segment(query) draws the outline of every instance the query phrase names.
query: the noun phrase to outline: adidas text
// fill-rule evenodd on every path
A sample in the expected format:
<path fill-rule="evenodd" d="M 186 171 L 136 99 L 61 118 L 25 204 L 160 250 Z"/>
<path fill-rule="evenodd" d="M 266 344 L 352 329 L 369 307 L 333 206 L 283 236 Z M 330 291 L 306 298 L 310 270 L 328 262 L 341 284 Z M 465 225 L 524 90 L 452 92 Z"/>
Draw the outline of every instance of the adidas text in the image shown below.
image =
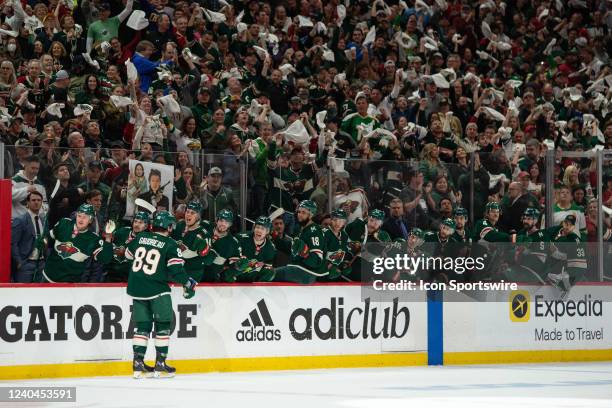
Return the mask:
<path fill-rule="evenodd" d="M 265 328 L 267 327 L 259 328 L 252 327 L 249 329 L 236 331 L 236 337 L 237 341 L 241 342 L 248 341 L 246 342 L 261 341 L 279 341 L 281 338 L 281 334 L 279 329 Z"/>

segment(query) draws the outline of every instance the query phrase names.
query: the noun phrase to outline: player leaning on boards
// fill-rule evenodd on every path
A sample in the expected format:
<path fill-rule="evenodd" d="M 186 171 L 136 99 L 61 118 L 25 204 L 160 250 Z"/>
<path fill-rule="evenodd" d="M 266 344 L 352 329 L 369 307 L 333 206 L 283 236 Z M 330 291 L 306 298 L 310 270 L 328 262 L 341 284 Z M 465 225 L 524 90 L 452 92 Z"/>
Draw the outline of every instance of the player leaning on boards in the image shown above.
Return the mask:
<path fill-rule="evenodd" d="M 145 211 L 139 211 L 134 214 L 131 227 L 127 226 L 118 229 L 114 234 L 113 240 L 114 252 L 114 258 L 108 267 L 107 282 L 127 282 L 130 270 L 132 265 L 131 261 L 125 258 L 125 251 L 129 243 L 136 238 L 138 234 L 148 229 L 150 220 L 150 214 Z"/>
<path fill-rule="evenodd" d="M 197 282 L 185 272 L 181 251 L 175 241 L 169 237 L 176 223 L 175 217 L 166 211 L 158 211 L 153 216 L 151 223 L 151 231 L 144 231 L 129 243 L 125 252 L 125 257 L 133 261 L 128 279 L 127 292 L 133 299 L 133 318 L 136 328 L 133 338 L 133 378 L 152 377 L 161 378 L 174 376 L 176 370 L 166 364 L 171 326 L 173 315 L 171 296 L 170 281 L 181 283 L 184 289 L 184 297 L 188 299 L 194 296 Z M 144 361 L 148 340 L 153 327 L 155 322 L 155 333 L 156 363 L 154 368 L 146 365 Z"/>
<path fill-rule="evenodd" d="M 255 282 L 270 281 L 274 276 L 272 264 L 276 256 L 276 248 L 269 235 L 272 225 L 271 219 L 265 216 L 260 216 L 255 221 L 254 229 L 249 233 L 239 234 L 238 238 L 242 251 L 242 260 L 246 265 L 242 274 L 237 276 L 237 282 Z"/>
<path fill-rule="evenodd" d="M 323 281 L 343 281 L 342 275 L 344 274 L 345 270 L 350 268 L 346 260 L 349 249 L 349 237 L 345 229 L 348 217 L 346 212 L 341 209 L 336 209 L 330 214 L 331 218 L 331 222 L 329 228 L 323 229 L 324 247 L 326 252 L 325 261 L 325 267 L 328 272 L 328 276 L 322 278 Z"/>
<path fill-rule="evenodd" d="M 113 257 L 113 250 L 112 241 L 115 225 L 113 221 L 106 222 L 104 238 L 89 230 L 90 225 L 94 219 L 95 215 L 94 207 L 89 204 L 83 204 L 77 209 L 75 221 L 64 217 L 49 231 L 47 239 L 53 240 L 51 251 L 43 271 L 43 282 L 55 283 L 60 282 L 80 282 L 89 264 L 90 257 L 102 263 L 109 263 Z"/>
<path fill-rule="evenodd" d="M 282 267 L 276 268 L 274 281 L 278 281 L 293 282 L 307 284 L 314 283 L 317 279 L 328 275 L 324 260 L 323 233 L 321 227 L 312 220 L 317 211 L 317 206 L 315 202 L 310 200 L 304 200 L 297 206 L 297 220 L 301 226 L 300 232 L 293 242 L 291 250 L 291 260 L 289 264 Z"/>
<path fill-rule="evenodd" d="M 201 282 L 204 276 L 204 271 L 207 266 L 211 265 L 215 257 L 214 253 L 210 251 L 211 241 L 211 235 L 210 231 L 212 228 L 207 221 L 202 222 L 201 218 L 203 207 L 198 201 L 193 201 L 188 203 L 185 212 L 184 220 L 178 222 L 176 228 L 173 232 L 172 236 L 176 240 L 185 261 L 185 271 L 198 282 Z"/>

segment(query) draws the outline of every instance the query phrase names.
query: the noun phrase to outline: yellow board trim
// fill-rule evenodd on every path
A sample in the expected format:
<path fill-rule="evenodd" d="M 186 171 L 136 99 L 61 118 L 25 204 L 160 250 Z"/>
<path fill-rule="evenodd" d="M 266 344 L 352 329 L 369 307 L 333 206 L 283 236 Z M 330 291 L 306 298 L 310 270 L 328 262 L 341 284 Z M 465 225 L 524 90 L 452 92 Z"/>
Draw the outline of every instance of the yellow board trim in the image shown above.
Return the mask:
<path fill-rule="evenodd" d="M 536 363 L 559 362 L 603 361 L 608 361 L 612 360 L 612 349 L 594 349 L 592 350 L 544 350 L 522 351 L 502 351 L 480 352 L 445 352 L 443 356 L 444 365 L 486 364 Z"/>
<path fill-rule="evenodd" d="M 259 371 L 276 370 L 291 370 L 333 368 L 382 367 L 395 367 L 427 364 L 427 352 L 417 353 L 398 353 L 363 355 L 304 356 L 240 358 L 188 360 L 169 360 L 170 364 L 176 368 L 179 374 L 217 372 Z M 105 362 L 31 365 L 9 366 L 0 366 L 0 380 L 81 377 L 132 375 L 131 362 L 114 362 Z"/>

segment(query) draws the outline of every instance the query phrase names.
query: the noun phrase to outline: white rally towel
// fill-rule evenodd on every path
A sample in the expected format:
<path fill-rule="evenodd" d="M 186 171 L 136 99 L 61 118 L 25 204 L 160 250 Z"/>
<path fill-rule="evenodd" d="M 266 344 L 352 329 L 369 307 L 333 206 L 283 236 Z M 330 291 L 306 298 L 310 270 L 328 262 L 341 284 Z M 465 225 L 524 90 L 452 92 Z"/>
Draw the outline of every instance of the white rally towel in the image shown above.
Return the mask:
<path fill-rule="evenodd" d="M 324 122 L 328 111 L 324 110 L 319 112 L 315 115 L 317 126 L 321 129 L 325 129 L 326 126 Z"/>
<path fill-rule="evenodd" d="M 299 27 L 305 28 L 308 27 L 314 27 L 314 25 L 311 19 L 310 18 L 299 15 L 298 16 L 298 23 Z"/>
<path fill-rule="evenodd" d="M 128 80 L 135 81 L 138 79 L 138 74 L 135 66 L 129 59 L 125 61 L 125 65 L 126 67 Z"/>
<path fill-rule="evenodd" d="M 376 38 L 376 27 L 374 26 L 372 26 L 368 32 L 363 42 L 363 46 L 366 46 L 375 42 Z"/>
<path fill-rule="evenodd" d="M 73 114 L 74 112 L 74 116 L 79 116 L 84 114 L 88 112 L 91 113 L 93 110 L 93 106 L 86 104 L 78 104 L 74 109 Z"/>
<path fill-rule="evenodd" d="M 167 116 L 169 116 L 172 114 L 177 114 L 181 112 L 180 106 L 178 102 L 174 98 L 172 95 L 166 95 L 157 99 L 158 102 L 162 105 L 162 109 Z"/>
<path fill-rule="evenodd" d="M 254 45 L 253 48 L 256 52 L 259 58 L 263 60 L 265 60 L 269 54 L 268 55 L 268 51 L 263 48 Z"/>
<path fill-rule="evenodd" d="M 118 108 L 126 107 L 131 105 L 134 103 L 129 97 L 114 95 L 110 95 L 110 100 L 113 105 Z"/>
<path fill-rule="evenodd" d="M 301 120 L 296 120 L 284 131 L 285 141 L 292 142 L 297 145 L 306 145 L 309 143 L 310 139 L 309 133 Z"/>
<path fill-rule="evenodd" d="M 225 14 L 213 11 L 203 8 L 202 7 L 203 13 L 208 20 L 213 23 L 218 23 L 225 22 L 226 18 Z"/>
<path fill-rule="evenodd" d="M 494 109 L 489 107 L 483 107 L 484 110 L 486 114 L 492 118 L 492 119 L 502 121 L 502 123 L 505 119 L 505 116 L 501 113 Z"/>
<path fill-rule="evenodd" d="M 65 107 L 65 103 L 51 103 L 46 109 L 47 112 L 52 115 L 57 117 L 62 118 L 62 114 L 61 110 Z"/>
<path fill-rule="evenodd" d="M 140 10 L 134 10 L 130 16 L 127 22 L 127 26 L 137 31 L 139 31 L 149 26 L 149 22 L 144 11 Z"/>

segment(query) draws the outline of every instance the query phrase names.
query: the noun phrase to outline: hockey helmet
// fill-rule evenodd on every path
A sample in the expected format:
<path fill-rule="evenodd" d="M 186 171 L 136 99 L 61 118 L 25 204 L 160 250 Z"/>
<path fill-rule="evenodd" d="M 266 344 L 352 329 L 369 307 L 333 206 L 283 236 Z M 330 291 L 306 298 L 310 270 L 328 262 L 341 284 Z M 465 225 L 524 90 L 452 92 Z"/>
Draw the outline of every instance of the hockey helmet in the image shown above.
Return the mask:
<path fill-rule="evenodd" d="M 161 211 L 157 211 L 154 215 L 151 224 L 154 227 L 165 229 L 169 229 L 175 225 L 176 221 L 175 217 L 168 211 L 163 210 Z"/>

